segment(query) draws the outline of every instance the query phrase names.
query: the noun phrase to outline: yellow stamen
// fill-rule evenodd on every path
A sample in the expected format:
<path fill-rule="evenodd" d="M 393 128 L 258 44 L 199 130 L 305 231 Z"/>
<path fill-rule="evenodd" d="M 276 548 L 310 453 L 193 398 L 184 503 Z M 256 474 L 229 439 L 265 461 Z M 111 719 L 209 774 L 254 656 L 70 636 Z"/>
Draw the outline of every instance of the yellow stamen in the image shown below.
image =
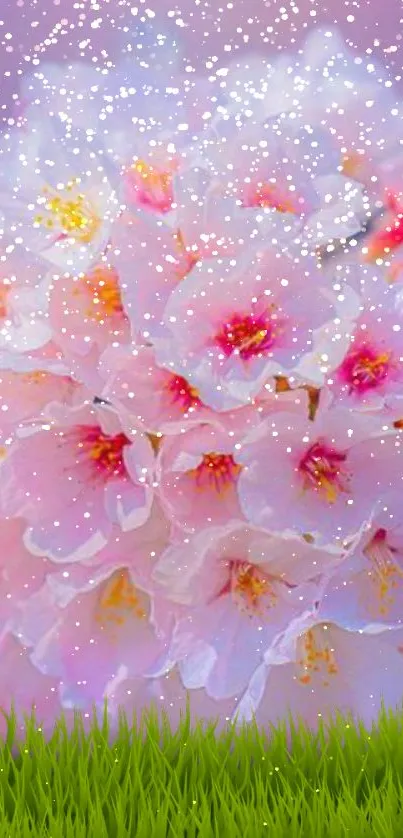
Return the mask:
<path fill-rule="evenodd" d="M 379 529 L 364 550 L 364 554 L 371 564 L 371 568 L 368 572 L 368 575 L 375 588 L 378 603 L 375 611 L 377 616 L 386 616 L 395 603 L 395 597 L 396 591 L 401 583 L 403 578 L 403 571 L 395 560 L 396 549 L 389 545 L 387 539 L 387 534 L 385 530 Z"/>
<path fill-rule="evenodd" d="M 47 187 L 43 190 L 44 194 L 44 206 L 45 214 L 39 213 L 35 218 L 35 223 L 57 233 L 61 233 L 65 237 L 74 239 L 84 244 L 89 244 L 100 230 L 101 220 L 90 201 L 83 193 L 75 191 L 79 181 L 75 180 L 68 183 L 65 188 L 58 190 L 53 190 Z"/>
<path fill-rule="evenodd" d="M 311 683 L 314 674 L 319 672 L 322 676 L 322 685 L 328 687 L 330 684 L 329 676 L 333 676 L 337 674 L 339 670 L 335 657 L 335 650 L 328 645 L 324 640 L 324 633 L 327 629 L 327 626 L 319 625 L 308 631 L 299 638 L 299 645 L 302 653 L 297 662 L 302 671 L 297 680 L 304 685 Z"/>
<path fill-rule="evenodd" d="M 147 611 L 144 605 L 147 599 L 145 595 L 138 591 L 130 579 L 129 572 L 124 569 L 115 572 L 107 582 L 102 586 L 102 590 L 97 605 L 95 615 L 95 620 L 103 631 L 110 625 L 117 627 L 123 626 L 128 618 L 144 619 L 147 618 Z"/>

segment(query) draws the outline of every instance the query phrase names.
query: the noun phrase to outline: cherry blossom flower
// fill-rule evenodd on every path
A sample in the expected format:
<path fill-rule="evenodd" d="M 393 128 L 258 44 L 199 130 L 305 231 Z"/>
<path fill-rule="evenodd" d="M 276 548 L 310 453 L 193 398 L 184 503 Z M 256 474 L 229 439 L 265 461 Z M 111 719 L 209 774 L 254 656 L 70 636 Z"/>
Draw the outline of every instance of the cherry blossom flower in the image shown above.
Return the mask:
<path fill-rule="evenodd" d="M 323 331 L 328 326 L 330 347 L 333 335 L 333 322 L 337 315 L 332 299 L 321 286 L 321 279 L 311 261 L 299 262 L 270 249 L 254 250 L 235 260 L 206 260 L 198 264 L 170 295 L 164 312 L 163 323 L 166 334 L 152 338 L 158 364 L 186 378 L 199 392 L 203 402 L 216 410 L 226 410 L 247 404 L 257 395 L 268 379 L 275 375 L 291 376 L 305 356 L 315 356 L 315 340 L 323 340 Z"/>
<path fill-rule="evenodd" d="M 399 270 L 403 256 L 403 157 L 401 153 L 382 165 L 378 174 L 379 190 L 383 212 L 374 225 L 373 229 L 364 243 L 362 252 L 366 261 L 374 262 L 388 266 L 392 264 L 392 269 L 387 274 L 393 282 L 395 273 Z"/>
<path fill-rule="evenodd" d="M 233 432 L 205 424 L 192 429 L 185 433 L 163 439 L 158 455 L 156 473 L 159 497 L 166 513 L 175 525 L 191 531 L 204 528 L 210 524 L 224 523 L 229 520 L 238 520 L 243 518 L 237 495 L 237 485 L 241 470 L 235 454 L 235 447 L 238 436 Z"/>
<path fill-rule="evenodd" d="M 20 611 L 14 630 L 20 641 L 30 648 L 32 662 L 41 672 L 61 678 L 60 696 L 63 707 L 89 709 L 92 703 L 100 706 L 111 690 L 116 688 L 122 679 L 138 678 L 164 659 L 174 620 L 174 607 L 162 600 L 151 581 L 152 566 L 168 542 L 169 525 L 158 506 L 154 506 L 149 519 L 143 526 L 129 533 L 123 533 L 116 527 L 107 545 L 92 559 L 72 565 L 65 565 L 63 571 L 48 574 L 43 585 Z"/>
<path fill-rule="evenodd" d="M 166 597 L 188 608 L 188 613 L 181 617 L 177 624 L 170 653 L 173 661 L 179 660 L 179 667 L 184 684 L 191 689 L 205 687 L 208 694 L 215 699 L 232 697 L 245 688 L 264 653 L 295 617 L 312 609 L 320 594 L 319 575 L 338 561 L 338 555 L 316 550 L 306 542 L 290 539 L 275 538 L 242 524 L 228 523 L 220 528 L 210 528 L 171 546 L 161 557 L 155 568 L 154 577 L 166 590 Z"/>
<path fill-rule="evenodd" d="M 403 519 L 401 514 L 403 401 L 402 324 L 403 278 L 401 106 L 383 69 L 350 53 L 335 31 L 313 31 L 299 54 L 238 59 L 201 77 L 192 71 L 174 33 L 143 24 L 132 9 L 134 26 L 122 32 L 116 64 L 39 65 L 21 84 L 22 111 L 0 139 L 0 534 L 2 538 L 0 632 L 5 708 L 15 699 L 19 719 L 34 703 L 49 725 L 61 707 L 71 725 L 74 709 L 82 709 L 87 727 L 93 707 L 99 717 L 107 699 L 110 728 L 115 730 L 119 708 L 137 715 L 150 705 L 176 725 L 186 704 L 207 720 L 277 722 L 290 710 L 313 726 L 343 710 L 372 723 L 383 700 L 393 708 L 402 698 Z"/>
<path fill-rule="evenodd" d="M 105 381 L 102 391 L 102 396 L 113 404 L 118 410 L 122 421 L 132 421 L 137 426 L 152 434 L 176 434 L 187 428 L 205 423 L 218 424 L 219 420 L 216 414 L 202 403 L 197 391 L 182 377 L 156 366 L 153 350 L 149 347 L 139 347 L 130 350 L 118 347 L 107 350 L 102 355 L 99 366 L 100 377 Z M 126 413 L 128 419 L 123 418 Z"/>
<path fill-rule="evenodd" d="M 184 377 L 157 366 L 152 347 L 141 346 L 131 349 L 117 346 L 108 348 L 102 355 L 98 367 L 98 374 L 103 383 L 100 393 L 118 412 L 123 426 L 140 428 L 160 438 L 165 435 L 170 436 L 181 433 L 195 426 L 209 424 L 233 433 L 247 430 L 257 425 L 267 413 L 285 406 L 292 410 L 295 401 L 301 397 L 301 392 L 277 393 L 275 379 L 266 383 L 252 404 L 232 410 L 218 413 L 203 404 L 197 391 Z"/>
<path fill-rule="evenodd" d="M 360 537 L 350 548 L 345 559 L 329 579 L 319 613 L 321 619 L 337 622 L 341 627 L 354 631 L 366 630 L 372 626 L 400 627 L 401 623 L 401 611 L 403 584 L 403 524 L 398 493 L 390 493 L 384 500 L 380 499 L 369 526 L 365 528 Z"/>
<path fill-rule="evenodd" d="M 365 272 L 361 281 L 361 312 L 356 320 L 347 351 L 339 364 L 330 374 L 327 384 L 336 401 L 350 407 L 357 409 L 381 409 L 392 403 L 393 397 L 401 393 L 403 381 L 402 360 L 403 356 L 402 319 L 402 292 L 399 286 L 388 286 L 378 269 Z"/>
<path fill-rule="evenodd" d="M 341 156 L 333 145 L 331 136 L 319 128 L 301 124 L 291 115 L 283 112 L 274 119 L 258 122 L 246 120 L 245 124 L 240 124 L 239 115 L 226 115 L 213 121 L 211 132 L 202 137 L 201 162 L 210 172 L 210 191 L 217 193 L 220 184 L 224 193 L 231 196 L 244 209 L 253 208 L 261 210 L 256 215 L 256 221 L 261 222 L 263 216 L 268 213 L 278 218 L 276 227 L 279 240 L 289 240 L 292 233 L 310 241 L 312 248 L 331 239 L 352 235 L 360 230 L 368 209 L 362 186 L 339 172 Z M 281 216 L 285 219 L 282 231 L 280 222 Z"/>
<path fill-rule="evenodd" d="M 2 160 L 2 177 L 0 187 L 0 206 L 7 224 L 13 227 L 25 247 L 62 270 L 85 270 L 103 251 L 107 243 L 112 225 L 120 211 L 118 173 L 102 154 L 102 149 L 95 151 L 86 139 L 74 136 L 57 118 L 36 118 L 9 140 L 3 137 Z"/>
<path fill-rule="evenodd" d="M 396 711 L 401 705 L 403 677 L 402 640 L 402 629 L 368 633 L 346 631 L 334 623 L 316 622 L 309 619 L 296 625 L 278 645 L 278 665 L 266 663 L 257 668 L 234 714 L 239 725 L 255 718 L 258 725 L 266 727 L 271 724 L 288 723 L 292 717 L 294 724 L 300 721 L 315 730 L 319 723 L 334 720 L 338 714 L 352 716 L 354 720 L 369 727 L 377 722 L 382 706 Z"/>
<path fill-rule="evenodd" d="M 305 415 L 278 413 L 267 419 L 236 446 L 235 455 L 241 469 L 237 485 L 240 503 L 247 520 L 270 531 L 280 532 L 287 531 L 302 535 L 309 532 L 320 543 L 341 543 L 355 537 L 371 519 L 377 502 L 393 489 L 398 490 L 403 475 L 400 459 L 401 443 L 399 432 L 385 429 L 380 417 L 354 412 L 344 408 L 332 409 L 325 404 L 318 411 L 314 422 L 307 420 Z"/>
<path fill-rule="evenodd" d="M 110 536 L 113 524 L 118 523 L 125 531 L 140 526 L 148 519 L 152 498 L 153 451 L 147 438 L 139 434 L 129 439 L 122 431 L 116 416 L 105 409 L 84 404 L 71 408 L 55 405 L 48 409 L 48 419 L 45 423 L 35 424 L 16 440 L 0 466 L 1 479 L 0 502 L 1 513 L 5 516 L 22 516 L 27 522 L 24 540 L 31 551 L 45 555 L 55 561 L 78 560 L 93 555 L 104 546 Z"/>

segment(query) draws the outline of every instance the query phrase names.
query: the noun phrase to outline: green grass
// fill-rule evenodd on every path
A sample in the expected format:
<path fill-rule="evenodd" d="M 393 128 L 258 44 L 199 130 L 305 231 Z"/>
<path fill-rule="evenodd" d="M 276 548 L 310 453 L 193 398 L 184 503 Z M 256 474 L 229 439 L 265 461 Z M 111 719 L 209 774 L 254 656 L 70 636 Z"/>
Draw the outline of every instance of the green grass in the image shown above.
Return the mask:
<path fill-rule="evenodd" d="M 0 744 L 0 838 L 127 838 L 238 838 L 259 838 L 263 836 L 310 838 L 386 838 L 403 836 L 403 712 L 398 715 L 383 712 L 371 731 L 339 717 L 329 728 L 322 726 L 314 736 L 301 726 L 292 725 L 289 735 L 285 726 L 264 734 L 253 725 L 236 732 L 232 728 L 218 735 L 213 725 L 191 724 L 189 715 L 184 716 L 180 728 L 172 732 L 166 719 L 161 722 L 151 713 L 130 727 L 123 714 L 115 737 L 110 737 L 106 721 L 93 724 L 90 733 L 84 734 L 79 715 L 70 734 L 62 718 L 46 740 L 33 717 L 27 718 L 24 741 L 18 738 L 16 716 L 8 716 L 7 735 Z"/>

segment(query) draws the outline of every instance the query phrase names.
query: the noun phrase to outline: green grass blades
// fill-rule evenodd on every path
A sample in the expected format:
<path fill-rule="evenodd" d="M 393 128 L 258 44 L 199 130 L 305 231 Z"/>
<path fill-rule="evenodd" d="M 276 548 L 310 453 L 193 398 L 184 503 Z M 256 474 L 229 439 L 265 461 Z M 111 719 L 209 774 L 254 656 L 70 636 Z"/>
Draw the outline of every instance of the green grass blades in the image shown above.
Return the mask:
<path fill-rule="evenodd" d="M 8 717 L 7 734 L 0 744 L 0 838 L 227 838 L 259 838 L 265 836 L 280 838 L 344 838 L 351 835 L 355 838 L 400 838 L 403 834 L 403 712 L 396 714 L 383 712 L 371 731 L 338 716 L 330 726 L 321 725 L 314 734 L 295 722 L 262 732 L 254 725 L 217 734 L 214 726 L 192 721 L 188 711 L 177 730 L 171 730 L 167 719 L 151 712 L 130 723 L 122 713 L 114 735 L 108 729 L 106 712 L 101 725 L 95 719 L 89 733 L 85 733 L 79 714 L 69 732 L 62 716 L 51 737 L 45 738 L 33 715 L 25 720 L 25 740 L 17 739 L 18 724 L 14 714 Z"/>

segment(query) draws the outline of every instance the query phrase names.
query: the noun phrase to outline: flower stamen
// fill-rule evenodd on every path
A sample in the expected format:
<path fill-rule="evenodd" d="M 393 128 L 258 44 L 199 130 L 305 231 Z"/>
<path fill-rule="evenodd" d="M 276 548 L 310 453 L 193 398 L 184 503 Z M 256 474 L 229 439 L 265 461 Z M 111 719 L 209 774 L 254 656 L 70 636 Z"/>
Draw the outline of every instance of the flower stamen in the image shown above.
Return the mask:
<path fill-rule="evenodd" d="M 371 569 L 367 572 L 376 590 L 377 598 L 379 601 L 378 614 L 382 616 L 386 616 L 394 604 L 396 591 L 403 578 L 403 571 L 397 563 L 395 557 L 398 551 L 388 543 L 387 531 L 383 528 L 379 528 L 375 533 L 371 540 L 363 550 L 364 555 L 371 562 Z"/>
<path fill-rule="evenodd" d="M 325 443 L 321 441 L 317 441 L 308 450 L 300 461 L 298 469 L 303 478 L 304 490 L 312 489 L 325 498 L 330 505 L 336 501 L 339 493 L 347 491 L 346 480 L 347 476 L 342 468 L 347 458 L 347 454 L 336 450 L 330 447 Z"/>
<path fill-rule="evenodd" d="M 88 197 L 75 190 L 79 180 L 72 180 L 65 187 L 58 190 L 47 187 L 43 190 L 44 197 L 43 201 L 45 214 L 39 213 L 35 218 L 35 223 L 46 228 L 50 231 L 58 229 L 62 232 L 57 240 L 62 240 L 67 238 L 74 239 L 84 244 L 88 244 L 93 241 L 101 226 L 101 220 Z M 74 191 L 75 195 L 69 195 Z"/>
<path fill-rule="evenodd" d="M 327 688 L 330 684 L 330 678 L 338 673 L 338 666 L 335 657 L 335 650 L 323 641 L 321 634 L 328 627 L 322 626 L 317 626 L 313 629 L 310 629 L 299 638 L 299 645 L 302 650 L 301 656 L 297 661 L 298 666 L 302 669 L 302 673 L 297 677 L 299 682 L 303 685 L 307 685 L 311 683 L 314 673 L 321 673 L 323 678 L 322 683 Z"/>
<path fill-rule="evenodd" d="M 203 455 L 201 463 L 196 468 L 189 471 L 188 475 L 194 478 L 197 488 L 202 491 L 208 490 L 213 491 L 220 495 L 224 493 L 234 486 L 241 470 L 242 466 L 236 463 L 232 455 L 211 452 Z"/>

